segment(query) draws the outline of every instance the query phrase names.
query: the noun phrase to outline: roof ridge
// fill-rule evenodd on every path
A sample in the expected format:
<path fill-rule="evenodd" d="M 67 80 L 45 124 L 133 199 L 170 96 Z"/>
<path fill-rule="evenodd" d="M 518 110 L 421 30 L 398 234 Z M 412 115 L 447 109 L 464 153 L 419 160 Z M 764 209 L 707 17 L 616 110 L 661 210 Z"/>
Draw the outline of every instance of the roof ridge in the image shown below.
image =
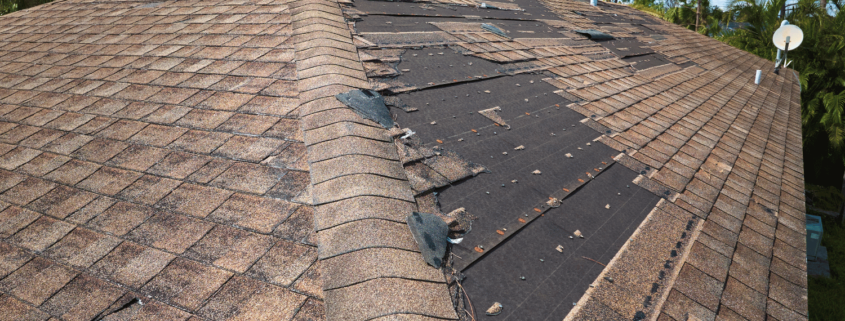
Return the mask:
<path fill-rule="evenodd" d="M 400 313 L 448 319 L 457 319 L 442 273 L 426 264 L 416 252 L 416 244 L 403 218 L 416 209 L 412 190 L 406 179 L 393 142 L 385 129 L 363 124 L 363 120 L 349 108 L 335 99 L 334 95 L 354 89 L 370 88 L 349 29 L 308 23 L 318 14 L 335 16 L 339 22 L 343 18 L 337 0 L 323 0 L 316 2 L 292 2 L 293 22 L 293 37 L 298 40 L 296 54 L 297 70 L 317 70 L 309 82 L 300 82 L 300 113 L 312 180 L 319 253 L 324 271 L 324 286 L 327 320 L 367 320 Z M 361 156 L 369 156 L 384 160 L 379 162 L 360 162 Z M 356 165 L 344 169 L 339 176 L 337 166 L 352 163 Z M 353 55 L 337 55 L 338 50 L 357 53 Z M 350 41 L 337 41 L 337 36 Z M 335 72 L 345 76 L 328 75 Z"/>

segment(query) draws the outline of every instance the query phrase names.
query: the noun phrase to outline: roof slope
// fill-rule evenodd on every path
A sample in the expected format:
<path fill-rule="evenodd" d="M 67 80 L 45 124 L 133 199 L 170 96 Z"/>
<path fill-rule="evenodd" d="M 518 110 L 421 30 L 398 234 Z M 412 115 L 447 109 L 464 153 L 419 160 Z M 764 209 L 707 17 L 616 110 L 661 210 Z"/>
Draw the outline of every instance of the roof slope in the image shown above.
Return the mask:
<path fill-rule="evenodd" d="M 713 319 L 717 316 L 750 319 L 807 319 L 799 84 L 791 69 L 774 75 L 768 61 L 623 6 L 601 3 L 597 8 L 578 1 L 524 1 L 487 4 L 517 11 L 448 6 L 459 2 L 401 3 L 362 1 L 342 5 L 354 31 L 353 36 L 371 83 L 393 101 L 396 121 L 417 133 L 418 142 L 402 141 L 400 156 L 420 210 L 448 213 L 459 206 L 479 217 L 463 243 L 452 247 L 455 265 L 469 276 L 465 284 L 479 311 L 509 292 L 523 293 L 519 281 L 508 281 L 519 269 L 508 268 L 528 259 L 496 247 L 503 244 L 527 252 L 558 237 L 553 235 L 532 244 L 520 240 L 542 232 L 526 223 L 545 225 L 561 211 L 545 205 L 546 196 L 559 199 L 573 212 L 559 224 L 572 226 L 581 211 L 566 205 L 571 194 L 601 192 L 584 186 L 599 174 L 611 181 L 628 175 L 614 169 L 603 174 L 602 167 L 579 162 L 579 157 L 610 167 L 615 161 L 638 174 L 633 182 L 661 199 L 624 243 L 599 260 L 609 264 L 603 271 L 587 272 L 586 292 L 568 313 L 568 319 Z M 456 181 L 438 166 L 440 154 L 451 151 L 488 167 L 493 173 Z M 572 118 L 558 109 L 564 105 L 582 116 L 572 130 L 587 126 L 597 131 L 587 137 L 527 118 L 548 117 L 568 125 Z M 563 159 L 564 148 L 576 154 L 575 160 L 557 164 L 534 164 L 558 183 L 544 181 L 519 164 L 541 157 Z M 582 146 L 594 139 L 615 150 L 612 161 L 592 154 L 603 149 L 573 150 L 575 141 Z M 511 304 L 499 319 L 542 318 Z M 589 40 L 576 33 L 586 29 L 597 30 L 616 39 L 609 41 Z M 529 298 L 556 305 L 567 299 L 557 296 Z M 535 135 L 550 135 L 530 128 L 555 128 L 552 137 L 535 141 Z M 556 87 L 557 101 L 545 101 L 549 85 Z M 555 139 L 565 139 L 558 148 L 537 149 Z M 763 82 L 754 85 L 755 70 L 763 70 Z M 483 268 L 485 260 L 495 262 L 499 269 Z M 504 283 L 484 288 L 471 282 Z M 472 116 L 475 112 L 498 115 L 488 118 Z M 483 110 L 501 104 L 499 110 Z M 545 85 L 532 85 L 541 78 Z"/>
<path fill-rule="evenodd" d="M 71 1 L 60 1 L 0 17 L 0 186 L 0 320 L 63 318 L 77 320 L 96 318 L 185 320 L 194 316 L 209 320 L 323 318 L 320 272 L 312 229 L 308 168 L 298 112 L 298 93 L 290 7 L 267 1 Z M 144 305 L 131 303 L 138 297 Z"/>

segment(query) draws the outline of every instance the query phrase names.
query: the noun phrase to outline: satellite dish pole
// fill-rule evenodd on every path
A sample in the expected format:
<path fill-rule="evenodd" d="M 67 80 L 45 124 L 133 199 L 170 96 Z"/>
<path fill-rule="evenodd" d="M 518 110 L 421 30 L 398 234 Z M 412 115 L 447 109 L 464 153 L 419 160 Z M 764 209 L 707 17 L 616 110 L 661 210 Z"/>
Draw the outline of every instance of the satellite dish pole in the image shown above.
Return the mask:
<path fill-rule="evenodd" d="M 796 48 L 799 47 L 803 40 L 803 31 L 798 27 L 790 24 L 785 19 L 778 30 L 776 30 L 773 36 L 773 42 L 778 49 L 774 73 L 775 71 L 776 75 L 779 71 L 781 62 L 782 60 L 784 69 L 788 64 L 786 60 L 787 52 Z M 781 54 L 783 54 L 783 59 L 781 59 Z"/>

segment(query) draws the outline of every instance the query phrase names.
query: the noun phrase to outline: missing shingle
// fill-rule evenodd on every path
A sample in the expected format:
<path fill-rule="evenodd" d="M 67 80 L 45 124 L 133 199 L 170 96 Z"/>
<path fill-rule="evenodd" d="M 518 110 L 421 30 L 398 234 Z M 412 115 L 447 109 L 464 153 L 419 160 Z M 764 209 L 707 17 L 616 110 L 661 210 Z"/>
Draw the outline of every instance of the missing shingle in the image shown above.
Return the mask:
<path fill-rule="evenodd" d="M 335 97 L 340 101 L 353 109 L 363 118 L 373 120 L 377 122 L 385 128 L 390 128 L 394 126 L 394 121 L 391 116 L 389 111 L 385 104 L 384 98 L 377 92 L 365 89 L 363 90 L 354 90 L 344 93 L 337 94 Z"/>
<path fill-rule="evenodd" d="M 574 30 L 575 33 L 581 34 L 586 36 L 592 40 L 596 41 L 601 40 L 612 40 L 615 38 L 612 36 L 597 30 L 593 29 L 586 29 L 584 30 Z"/>

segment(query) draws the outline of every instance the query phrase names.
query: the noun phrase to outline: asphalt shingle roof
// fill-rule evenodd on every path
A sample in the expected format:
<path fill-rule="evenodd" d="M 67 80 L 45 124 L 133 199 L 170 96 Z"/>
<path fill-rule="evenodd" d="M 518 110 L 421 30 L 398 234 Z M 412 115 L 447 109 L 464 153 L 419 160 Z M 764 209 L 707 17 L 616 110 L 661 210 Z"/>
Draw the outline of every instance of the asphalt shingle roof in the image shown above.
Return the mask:
<path fill-rule="evenodd" d="M 768 61 L 621 5 L 563 0 L 484 2 L 504 10 L 478 8 L 475 1 L 382 2 L 378 1 L 101 1 L 65 0 L 0 17 L 0 319 L 92 319 L 96 317 L 146 319 L 416 320 L 464 318 L 463 303 L 453 304 L 458 271 L 467 274 L 466 293 L 482 288 L 477 281 L 502 277 L 482 267 L 497 262 L 512 244 L 532 244 L 512 255 L 535 255 L 553 240 L 571 235 L 578 224 L 602 226 L 585 232 L 584 251 L 605 251 L 592 262 L 580 261 L 575 245 L 559 251 L 574 259 L 547 260 L 581 276 L 570 284 L 554 272 L 538 269 L 557 288 L 574 289 L 568 296 L 528 296 L 520 286 L 543 284 L 503 281 L 500 290 L 484 291 L 474 303 L 478 319 L 495 296 L 522 295 L 548 310 L 505 302 L 505 313 L 495 318 L 638 319 L 680 320 L 725 318 L 799 320 L 808 318 L 799 84 L 791 69 L 774 74 Z M 446 214 L 460 207 L 477 218 L 464 243 L 452 246 L 451 269 L 444 272 L 426 265 L 405 222 L 413 210 Z M 386 98 L 399 128 L 387 129 L 358 115 L 334 96 L 358 88 L 378 89 Z M 614 203 L 612 212 L 578 203 L 627 184 L 634 188 L 630 203 Z M 581 35 L 591 29 L 616 38 L 597 42 Z M 763 69 L 762 83 L 754 85 L 754 72 Z M 618 240 L 602 241 L 600 236 L 613 234 Z"/>

